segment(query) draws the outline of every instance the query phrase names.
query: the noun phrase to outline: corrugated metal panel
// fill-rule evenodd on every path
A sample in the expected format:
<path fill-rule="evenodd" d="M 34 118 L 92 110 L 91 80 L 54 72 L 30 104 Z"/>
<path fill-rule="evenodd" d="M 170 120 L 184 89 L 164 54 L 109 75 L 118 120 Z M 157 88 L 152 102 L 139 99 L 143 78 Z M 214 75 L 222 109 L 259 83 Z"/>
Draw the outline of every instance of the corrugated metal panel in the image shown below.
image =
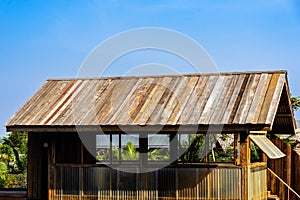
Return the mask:
<path fill-rule="evenodd" d="M 9 121 L 6 126 L 10 127 L 23 125 L 42 126 L 46 125 L 53 126 L 84 125 L 162 125 L 233 124 L 263 124 L 272 125 L 278 106 L 286 75 L 286 71 L 276 72 L 236 73 L 230 73 L 203 75 L 199 74 L 189 75 L 146 77 L 127 77 L 92 79 L 48 80 L 42 87 Z"/>
<path fill-rule="evenodd" d="M 75 167 L 70 168 L 61 167 L 52 168 L 55 174 L 54 184 L 55 188 L 50 188 L 51 192 L 51 199 L 75 199 L 80 198 L 99 199 L 103 200 L 110 199 L 146 199 L 150 200 L 171 199 L 188 199 L 192 200 L 203 199 L 225 199 L 240 200 L 242 191 L 241 176 L 241 168 L 165 168 L 144 174 L 136 173 L 128 173 L 107 167 L 84 167 L 86 168 Z"/>
<path fill-rule="evenodd" d="M 253 199 L 259 199 L 266 200 L 267 198 L 267 167 L 265 166 L 260 166 L 253 168 L 249 167 L 248 170 L 248 188 L 249 186 L 248 193 L 248 199 L 252 200 Z"/>
<path fill-rule="evenodd" d="M 250 139 L 267 155 L 270 159 L 277 159 L 286 156 L 282 151 L 277 147 L 264 135 L 250 135 Z"/>

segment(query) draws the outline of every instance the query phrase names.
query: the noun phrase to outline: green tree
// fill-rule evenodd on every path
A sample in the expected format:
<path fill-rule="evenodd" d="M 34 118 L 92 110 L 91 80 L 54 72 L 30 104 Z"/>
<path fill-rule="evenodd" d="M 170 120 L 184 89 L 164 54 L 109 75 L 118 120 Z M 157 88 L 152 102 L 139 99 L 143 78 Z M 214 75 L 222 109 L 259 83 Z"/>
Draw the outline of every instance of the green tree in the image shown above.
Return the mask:
<path fill-rule="evenodd" d="M 154 161 L 165 161 L 169 159 L 169 151 L 168 149 L 156 148 L 154 149 L 149 149 L 148 152 L 148 159 Z"/>
<path fill-rule="evenodd" d="M 300 97 L 298 96 L 296 97 L 291 97 L 291 101 L 293 110 L 295 111 L 299 109 L 300 107 Z"/>
<path fill-rule="evenodd" d="M 179 146 L 180 152 L 185 152 L 180 156 L 179 160 L 184 163 L 191 163 L 198 162 L 202 161 L 202 156 L 201 154 L 203 149 L 203 145 L 205 141 L 205 135 L 203 134 L 194 134 L 188 136 L 188 141 L 185 141 Z"/>
<path fill-rule="evenodd" d="M 13 132 L 8 135 L 8 137 L 3 137 L 3 146 L 10 150 L 6 153 L 9 153 L 11 158 L 13 155 L 13 166 L 8 166 L 11 168 L 11 172 L 14 173 L 23 173 L 26 171 L 27 167 L 27 133 L 23 132 Z"/>
<path fill-rule="evenodd" d="M 13 132 L 2 138 L 0 142 L 0 187 L 17 187 L 22 188 L 26 187 L 27 160 L 27 133 L 19 132 Z"/>
<path fill-rule="evenodd" d="M 8 182 L 7 179 L 8 170 L 7 166 L 5 162 L 0 161 L 0 187 L 2 188 L 7 187 L 8 183 L 7 185 Z"/>
<path fill-rule="evenodd" d="M 138 160 L 139 158 L 139 154 L 135 146 L 132 142 L 128 142 L 124 148 L 122 148 L 122 160 Z"/>

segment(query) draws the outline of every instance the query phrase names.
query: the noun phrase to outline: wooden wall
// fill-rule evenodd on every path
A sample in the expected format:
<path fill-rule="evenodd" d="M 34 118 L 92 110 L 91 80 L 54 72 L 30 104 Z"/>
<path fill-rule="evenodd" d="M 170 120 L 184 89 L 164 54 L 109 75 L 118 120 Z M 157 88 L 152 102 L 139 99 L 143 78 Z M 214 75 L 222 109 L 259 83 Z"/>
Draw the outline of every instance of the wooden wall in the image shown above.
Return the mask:
<path fill-rule="evenodd" d="M 292 150 L 292 146 L 287 144 L 282 140 L 278 138 L 273 138 L 272 141 L 278 148 L 286 154 L 286 157 L 279 159 L 273 160 L 269 160 L 269 163 L 268 167 L 274 172 L 285 182 L 293 189 L 299 194 L 300 192 L 300 184 L 299 186 L 300 178 L 300 171 L 299 167 L 300 163 L 300 152 L 299 154 Z M 282 199 L 287 199 L 288 193 L 287 195 L 288 190 L 286 186 L 285 186 L 273 176 L 272 177 L 269 173 L 268 180 L 268 189 L 272 191 L 272 193 L 276 194 Z M 291 200 L 292 198 L 293 194 L 290 191 L 289 195 Z"/>
<path fill-rule="evenodd" d="M 300 150 L 293 150 L 292 153 L 292 184 L 293 189 L 299 194 L 300 194 L 300 166 L 299 168 L 300 164 Z"/>
<path fill-rule="evenodd" d="M 44 143 L 45 143 L 49 142 L 47 140 L 48 134 L 30 133 L 28 133 L 28 163 L 27 194 L 27 198 L 30 199 L 46 199 L 47 197 L 47 192 L 48 172 L 48 148 L 44 148 Z"/>
<path fill-rule="evenodd" d="M 50 181 L 51 177 L 50 170 L 51 165 L 55 163 L 70 164 L 95 164 L 96 160 L 87 150 L 82 143 L 77 133 L 28 133 L 28 176 L 27 195 L 28 199 L 48 199 L 48 189 L 51 185 L 50 186 Z"/>

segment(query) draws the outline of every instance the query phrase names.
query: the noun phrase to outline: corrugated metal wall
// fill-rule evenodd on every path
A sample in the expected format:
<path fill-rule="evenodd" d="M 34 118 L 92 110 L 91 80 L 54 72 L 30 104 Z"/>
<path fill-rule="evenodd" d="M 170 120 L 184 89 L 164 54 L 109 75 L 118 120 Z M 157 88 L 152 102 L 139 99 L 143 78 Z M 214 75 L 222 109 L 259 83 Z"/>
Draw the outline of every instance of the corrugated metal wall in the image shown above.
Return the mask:
<path fill-rule="evenodd" d="M 267 169 L 266 165 L 264 166 L 260 166 L 253 168 L 252 169 L 249 165 L 248 174 L 248 199 L 251 200 L 266 200 L 267 198 Z"/>
<path fill-rule="evenodd" d="M 95 199 L 99 200 L 110 199 L 132 199 L 157 200 L 163 198 L 174 199 L 241 199 L 241 168 L 166 168 L 144 174 L 138 173 L 128 173 L 105 167 L 71 168 L 57 167 L 55 170 L 55 181 L 52 199 L 58 200 L 67 199 Z"/>

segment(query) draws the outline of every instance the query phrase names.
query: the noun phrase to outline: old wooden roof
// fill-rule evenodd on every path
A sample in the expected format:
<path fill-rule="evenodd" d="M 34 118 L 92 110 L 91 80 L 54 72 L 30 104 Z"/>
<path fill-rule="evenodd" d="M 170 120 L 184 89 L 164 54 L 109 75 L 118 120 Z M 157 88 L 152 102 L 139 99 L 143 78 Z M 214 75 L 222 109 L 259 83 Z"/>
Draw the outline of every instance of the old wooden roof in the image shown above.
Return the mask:
<path fill-rule="evenodd" d="M 225 73 L 215 74 L 199 74 L 160 76 L 130 77 L 113 77 L 94 79 L 80 79 L 48 80 L 32 97 L 6 124 L 8 131 L 24 130 L 35 131 L 42 127 L 53 128 L 63 127 L 100 125 L 105 126 L 127 126 L 146 125 L 150 126 L 161 125 L 168 126 L 191 125 L 212 125 L 223 124 L 227 127 L 237 127 L 257 125 L 271 129 L 275 121 L 276 114 L 278 114 L 277 122 L 278 128 L 285 126 L 294 129 L 294 121 L 289 100 L 289 93 L 286 78 L 286 71 L 268 72 Z"/>

